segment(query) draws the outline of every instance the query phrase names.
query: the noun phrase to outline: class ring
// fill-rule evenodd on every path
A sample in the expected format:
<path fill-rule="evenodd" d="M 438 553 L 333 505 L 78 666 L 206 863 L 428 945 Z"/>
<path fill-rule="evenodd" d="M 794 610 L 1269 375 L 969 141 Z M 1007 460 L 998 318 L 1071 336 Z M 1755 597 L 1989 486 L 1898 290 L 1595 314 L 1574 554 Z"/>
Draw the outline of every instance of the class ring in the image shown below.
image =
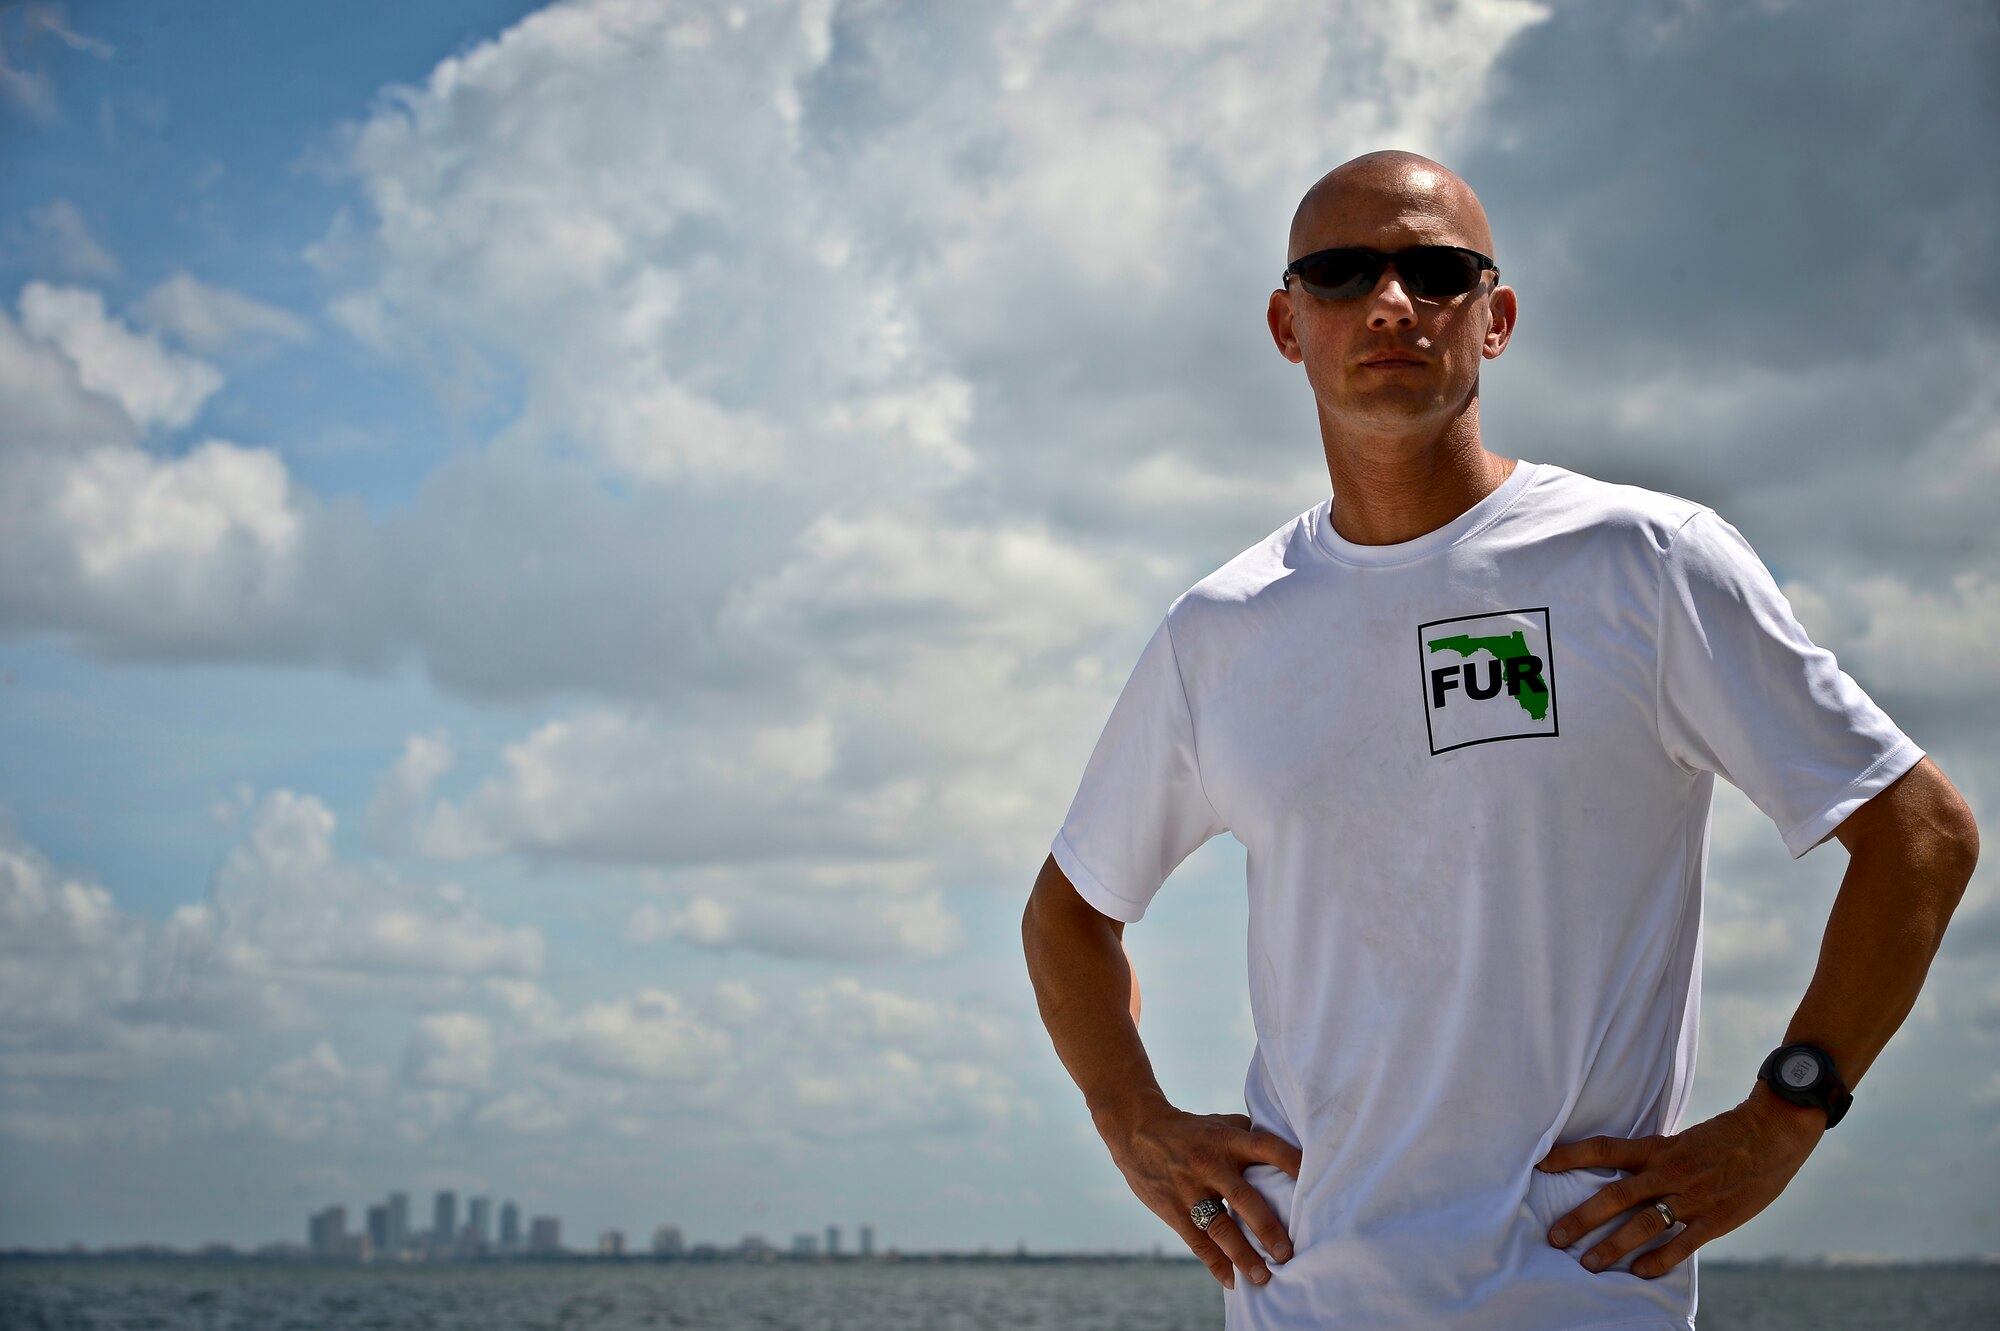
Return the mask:
<path fill-rule="evenodd" d="M 1190 1210 L 1191 1219 L 1197 1228 L 1205 1232 L 1216 1217 L 1226 1213 L 1225 1205 L 1220 1198 L 1205 1198 L 1195 1203 Z"/>

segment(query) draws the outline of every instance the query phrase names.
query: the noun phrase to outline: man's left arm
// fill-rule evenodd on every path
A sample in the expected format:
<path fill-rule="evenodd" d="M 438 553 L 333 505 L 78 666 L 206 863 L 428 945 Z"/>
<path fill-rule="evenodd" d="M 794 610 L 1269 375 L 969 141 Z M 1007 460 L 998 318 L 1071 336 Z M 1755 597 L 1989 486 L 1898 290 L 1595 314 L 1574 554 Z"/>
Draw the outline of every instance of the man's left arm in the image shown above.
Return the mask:
<path fill-rule="evenodd" d="M 1813 978 L 1786 1032 L 1784 1043 L 1809 1043 L 1826 1051 L 1851 1091 L 1910 1012 L 1977 860 L 1979 839 L 1973 812 L 1928 755 L 1850 814 L 1834 831 L 1851 856 L 1831 913 Z M 1664 1274 L 1709 1240 L 1745 1224 L 1780 1195 L 1826 1131 L 1824 1111 L 1783 1100 L 1759 1078 L 1740 1105 L 1677 1134 L 1628 1139 L 1600 1136 L 1555 1146 L 1537 1167 L 1549 1172 L 1592 1167 L 1630 1171 L 1557 1220 L 1548 1239 L 1560 1248 L 1637 1204 L 1645 1207 L 1582 1256 L 1586 1268 L 1600 1271 L 1671 1227 L 1652 1202 L 1665 1201 L 1684 1228 L 1677 1237 L 1630 1263 L 1631 1273 L 1648 1278 Z"/>

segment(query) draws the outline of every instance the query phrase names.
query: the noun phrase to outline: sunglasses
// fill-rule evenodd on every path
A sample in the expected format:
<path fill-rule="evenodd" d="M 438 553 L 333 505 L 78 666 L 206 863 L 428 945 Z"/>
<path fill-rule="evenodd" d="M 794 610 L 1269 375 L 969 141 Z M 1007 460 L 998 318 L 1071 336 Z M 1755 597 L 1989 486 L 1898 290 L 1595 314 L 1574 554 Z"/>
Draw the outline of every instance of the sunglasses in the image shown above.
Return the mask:
<path fill-rule="evenodd" d="M 1302 256 L 1286 267 L 1284 281 L 1296 276 L 1306 291 L 1328 299 L 1349 299 L 1371 293 L 1386 266 L 1393 262 L 1411 296 L 1436 299 L 1456 297 L 1477 287 L 1486 269 L 1498 270 L 1494 260 L 1473 250 L 1450 245 L 1422 245 L 1391 252 L 1351 247 L 1332 248 Z"/>

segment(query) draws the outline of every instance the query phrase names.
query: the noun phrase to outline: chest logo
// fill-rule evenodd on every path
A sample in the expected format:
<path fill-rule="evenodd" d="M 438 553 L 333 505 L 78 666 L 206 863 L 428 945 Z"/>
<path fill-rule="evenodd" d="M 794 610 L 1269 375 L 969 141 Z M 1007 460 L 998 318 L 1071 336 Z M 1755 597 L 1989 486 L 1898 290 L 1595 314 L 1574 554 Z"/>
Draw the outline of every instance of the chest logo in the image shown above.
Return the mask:
<path fill-rule="evenodd" d="M 1558 734 L 1554 660 L 1547 607 L 1453 617 L 1419 625 L 1419 661 L 1427 727 L 1433 756 L 1470 745 L 1520 738 L 1553 737 Z"/>

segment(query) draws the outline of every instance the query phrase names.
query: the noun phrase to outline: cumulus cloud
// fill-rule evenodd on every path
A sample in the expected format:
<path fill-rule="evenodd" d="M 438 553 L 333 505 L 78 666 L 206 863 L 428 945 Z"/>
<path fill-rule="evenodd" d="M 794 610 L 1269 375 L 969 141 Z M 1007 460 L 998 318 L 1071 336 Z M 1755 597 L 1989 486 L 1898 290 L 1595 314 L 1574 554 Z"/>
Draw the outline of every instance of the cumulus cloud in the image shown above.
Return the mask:
<path fill-rule="evenodd" d="M 153 336 L 135 333 L 121 321 L 107 316 L 101 296 L 95 291 L 31 282 L 21 292 L 18 308 L 21 326 L 29 335 L 52 345 L 74 364 L 83 388 L 117 401 L 140 431 L 160 426 L 176 428 L 189 424 L 206 400 L 222 386 L 222 374 L 208 363 L 164 349 Z"/>
<path fill-rule="evenodd" d="M 0 846 L 0 982 L 0 1042 L 9 1076 L 116 1073 L 158 1066 L 144 1056 L 149 1046 L 144 1034 L 117 1020 L 120 1007 L 140 996 L 148 937 L 145 926 L 119 910 L 104 887 L 64 875 L 33 847 L 19 841 Z"/>
<path fill-rule="evenodd" d="M 1788 582 L 1782 587 L 1800 621 L 1820 644 L 1829 648 L 1853 674 L 1905 692 L 1919 692 L 1965 716 L 1982 716 L 1980 704 L 1991 700 L 1994 661 L 2000 658 L 2000 578 L 1987 568 L 1967 568 L 1941 584 L 1913 586 L 1899 575 L 1887 573 L 1861 577 L 1830 593 L 1805 577 Z"/>
<path fill-rule="evenodd" d="M 378 786 L 367 810 L 365 828 L 370 845 L 382 853 L 405 849 L 411 838 L 410 820 L 428 798 L 436 781 L 450 769 L 453 757 L 448 736 L 442 731 L 407 737 L 402 754 Z"/>
<path fill-rule="evenodd" d="M 589 1005 L 568 1021 L 553 1042 L 565 1063 L 572 1071 L 648 1081 L 688 1081 L 714 1075 L 731 1044 L 727 1034 L 706 1025 L 689 1012 L 678 996 L 663 989 L 647 988 L 628 998 Z"/>
<path fill-rule="evenodd" d="M 518 1047 L 529 1077 L 475 1111 L 478 1121 L 517 1132 L 542 1133 L 555 1124 L 598 1122 L 619 1131 L 658 1131 L 671 1122 L 702 1121 L 775 1143 L 875 1134 L 900 1129 L 977 1133 L 1033 1119 L 1035 1112 L 1007 1066 L 1017 1038 L 997 1019 L 947 1001 L 922 998 L 840 977 L 820 985 L 775 992 L 734 980 L 690 996 L 653 986 L 518 1029 Z"/>
<path fill-rule="evenodd" d="M 266 637 L 273 622 L 298 613 L 290 598 L 307 519 L 283 462 L 272 453 L 210 438 L 176 456 L 161 456 L 138 446 L 146 431 L 187 424 L 222 379 L 208 364 L 178 356 L 106 314 L 97 293 L 32 283 L 22 293 L 19 325 L 0 312 L 0 395 L 8 410 L 0 429 L 0 632 L 62 627 L 96 640 L 115 655 L 199 653 L 219 642 L 247 642 Z"/>
<path fill-rule="evenodd" d="M 544 942 L 538 929 L 491 923 L 459 887 L 414 883 L 380 867 L 350 865 L 332 852 L 333 816 L 317 798 L 278 789 L 259 804 L 245 839 L 222 861 L 206 899 L 180 907 L 158 924 L 121 909 L 103 886 L 64 875 L 35 848 L 15 838 L 0 849 L 0 1044 L 7 1076 L 22 1079 L 128 1078 L 152 1075 L 178 1060 L 205 1059 L 219 1050 L 224 1033 L 250 1029 L 317 1029 L 349 1005 L 447 996 L 472 980 L 531 977 L 543 966 Z M 323 1043 L 305 1061 L 284 1065 L 273 1076 L 272 1093 L 292 1094 L 355 1077 Z"/>
<path fill-rule="evenodd" d="M 289 1142 L 356 1143 L 393 1134 L 415 1145 L 448 1133 L 473 1132 L 494 1139 L 613 1135 L 669 1139 L 686 1133 L 789 1152 L 811 1142 L 915 1131 L 973 1138 L 1037 1119 L 1037 1111 L 1012 1070 L 1019 1037 L 1006 1021 L 975 1007 L 841 978 L 807 986 L 733 979 L 686 990 L 654 985 L 568 1007 L 533 981 L 495 978 L 484 986 L 485 1001 L 416 1016 L 408 1028 L 396 1080 L 379 1067 L 353 1067 L 325 1038 L 252 1081 L 212 1095 L 192 1126 L 225 1134 L 254 1134 Z"/>
<path fill-rule="evenodd" d="M 964 941 L 964 929 L 936 891 L 909 897 L 843 893 L 838 895 L 747 889 L 725 895 L 694 895 L 671 905 L 649 904 L 637 908 L 629 919 L 625 938 L 636 943 L 674 941 L 704 950 L 723 952 L 744 950 L 773 956 L 863 962 L 938 957 L 957 950 Z"/>
<path fill-rule="evenodd" d="M 494 1039 L 492 1027 L 485 1019 L 471 1013 L 455 1012 L 421 1017 L 405 1051 L 403 1077 L 414 1086 L 471 1090 L 484 1089 L 492 1080 L 494 1061 Z"/>
<path fill-rule="evenodd" d="M 487 920 L 459 887 L 418 885 L 379 865 L 356 865 L 339 859 L 333 848 L 334 815 L 318 798 L 279 789 L 265 796 L 246 839 L 223 861 L 208 899 L 178 908 L 167 923 L 167 943 L 190 954 L 230 956 L 236 974 L 323 973 L 335 976 L 473 977 L 491 974 L 526 976 L 540 971 L 545 947 L 539 932 L 526 926 L 506 927 Z"/>

